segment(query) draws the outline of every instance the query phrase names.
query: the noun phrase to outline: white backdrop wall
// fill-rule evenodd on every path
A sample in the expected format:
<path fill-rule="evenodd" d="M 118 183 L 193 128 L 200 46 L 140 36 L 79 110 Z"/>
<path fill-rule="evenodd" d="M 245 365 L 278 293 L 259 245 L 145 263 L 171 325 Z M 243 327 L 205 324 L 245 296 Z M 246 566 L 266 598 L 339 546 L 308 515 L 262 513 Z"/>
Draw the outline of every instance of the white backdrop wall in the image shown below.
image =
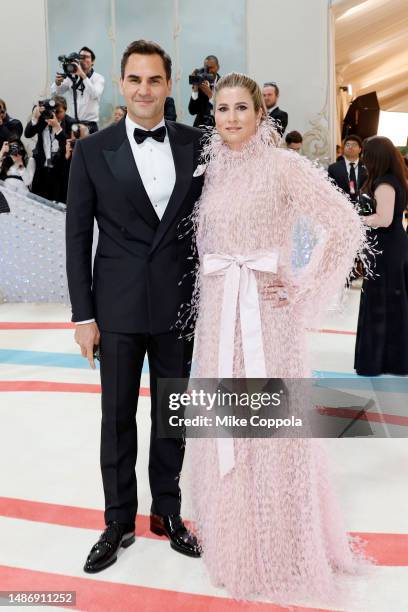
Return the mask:
<path fill-rule="evenodd" d="M 47 81 L 47 46 L 45 4 L 44 0 L 0 0 L 2 30 L 0 38 L 0 97 L 6 101 L 10 115 L 21 120 L 23 124 L 28 120 L 33 103 L 46 93 Z"/>
<path fill-rule="evenodd" d="M 260 83 L 267 81 L 277 81 L 281 91 L 279 106 L 289 114 L 289 121 L 287 131 L 297 130 L 304 134 L 310 132 L 307 145 L 310 156 L 324 157 L 329 151 L 327 142 L 329 119 L 329 110 L 326 98 L 329 93 L 329 61 L 330 45 L 328 28 L 329 20 L 329 0 L 247 0 L 247 70 Z M 323 115 L 319 116 L 321 110 Z"/>

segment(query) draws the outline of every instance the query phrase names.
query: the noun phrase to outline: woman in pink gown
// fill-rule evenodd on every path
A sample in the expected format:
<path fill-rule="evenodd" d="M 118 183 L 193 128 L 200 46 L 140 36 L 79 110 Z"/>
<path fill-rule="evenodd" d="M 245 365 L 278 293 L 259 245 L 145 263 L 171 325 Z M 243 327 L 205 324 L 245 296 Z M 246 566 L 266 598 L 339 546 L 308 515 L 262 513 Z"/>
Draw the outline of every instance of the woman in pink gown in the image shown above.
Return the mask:
<path fill-rule="evenodd" d="M 323 171 L 298 154 L 277 147 L 277 135 L 263 108 L 262 95 L 257 84 L 244 75 L 233 73 L 219 80 L 215 98 L 216 128 L 205 149 L 205 184 L 202 196 L 196 207 L 195 219 L 200 267 L 196 291 L 198 317 L 196 328 L 193 367 L 194 378 L 253 377 L 309 377 L 311 373 L 305 343 L 305 329 L 310 313 L 320 312 L 344 286 L 357 254 L 366 244 L 365 229 L 350 202 L 327 180 Z M 214 585 L 224 587 L 239 600 L 263 595 L 285 603 L 294 598 L 313 596 L 331 598 L 336 594 L 336 573 L 354 573 L 356 562 L 331 485 L 325 456 L 318 439 L 234 439 L 233 466 L 220 465 L 220 450 L 216 439 L 189 439 L 187 445 L 191 463 L 193 512 L 205 562 Z M 256 281 L 261 328 L 260 346 L 256 352 L 243 348 L 243 335 L 251 332 L 242 328 L 243 306 L 235 305 L 226 276 L 231 265 L 241 272 L 244 266 Z M 319 240 L 306 266 L 296 273 L 292 268 L 294 226 L 298 218 L 308 218 L 319 233 Z M 232 350 L 225 346 L 225 325 L 234 321 Z"/>

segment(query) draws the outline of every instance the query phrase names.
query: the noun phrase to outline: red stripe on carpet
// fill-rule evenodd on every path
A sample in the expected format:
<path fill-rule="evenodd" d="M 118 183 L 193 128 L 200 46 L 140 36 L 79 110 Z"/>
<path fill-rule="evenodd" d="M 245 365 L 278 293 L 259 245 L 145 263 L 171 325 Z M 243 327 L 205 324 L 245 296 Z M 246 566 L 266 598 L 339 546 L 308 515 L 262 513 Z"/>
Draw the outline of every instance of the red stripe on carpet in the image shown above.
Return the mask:
<path fill-rule="evenodd" d="M 408 417 L 385 413 L 364 412 L 360 416 L 361 410 L 357 410 L 348 408 L 335 407 L 317 406 L 317 410 L 321 415 L 332 416 L 341 418 L 356 419 L 358 416 L 358 420 L 364 420 L 372 422 L 376 422 L 402 426 L 408 426 Z"/>
<path fill-rule="evenodd" d="M 76 591 L 76 605 L 69 608 L 91 612 L 122 612 L 126 610 L 141 610 L 145 612 L 157 612 L 161 610 L 168 610 L 180 612 L 234 612 L 238 610 L 257 612 L 281 612 L 288 611 L 289 607 L 283 607 L 273 604 L 256 602 L 252 603 L 246 602 L 239 603 L 233 599 L 173 591 L 91 579 L 6 566 L 0 566 L 0 582 L 2 591 L 58 591 L 63 592 Z M 294 612 L 330 612 L 322 609 L 299 607 L 295 606 L 290 608 Z"/>
<path fill-rule="evenodd" d="M 50 330 L 71 329 L 75 329 L 75 324 L 68 322 L 0 322 L 0 330 Z M 320 329 L 310 328 L 306 331 L 318 333 L 348 335 L 356 335 L 356 331 L 326 329 Z"/>
<path fill-rule="evenodd" d="M 82 393 L 101 393 L 101 386 L 98 384 L 74 383 L 45 381 L 36 381 L 19 380 L 15 381 L 0 381 L 0 392 L 22 392 L 26 391 L 31 392 L 59 392 Z M 140 387 L 140 396 L 150 396 L 150 388 Z"/>
<path fill-rule="evenodd" d="M 103 511 L 99 510 L 33 501 L 14 498 L 0 497 L 0 516 L 12 518 L 86 529 L 103 530 L 104 526 Z M 350 534 L 359 537 L 367 543 L 364 549 L 368 556 L 373 558 L 378 565 L 385 566 L 408 566 L 408 534 L 379 533 L 363 532 L 354 533 Z M 138 515 L 136 523 L 136 536 L 157 539 L 161 538 L 150 532 L 149 525 L 149 517 L 145 515 Z"/>
<path fill-rule="evenodd" d="M 332 334 L 347 335 L 351 335 L 355 337 L 356 333 L 355 331 L 341 330 L 326 329 L 322 328 L 323 329 L 308 328 L 307 331 L 315 333 Z"/>
<path fill-rule="evenodd" d="M 68 322 L 0 322 L 0 330 L 50 330 L 71 329 L 75 329 L 75 324 Z"/>

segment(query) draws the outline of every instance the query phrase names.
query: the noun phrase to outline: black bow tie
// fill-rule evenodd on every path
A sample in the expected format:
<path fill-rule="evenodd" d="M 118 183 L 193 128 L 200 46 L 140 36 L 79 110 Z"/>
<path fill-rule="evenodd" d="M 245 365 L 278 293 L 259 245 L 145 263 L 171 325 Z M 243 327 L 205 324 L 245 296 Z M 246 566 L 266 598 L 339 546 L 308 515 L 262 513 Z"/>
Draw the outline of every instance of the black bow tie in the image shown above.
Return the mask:
<path fill-rule="evenodd" d="M 147 138 L 151 137 L 155 140 L 159 142 L 164 142 L 166 135 L 166 130 L 165 126 L 162 126 L 157 129 L 153 131 L 136 128 L 134 130 L 134 137 L 137 144 L 143 143 Z"/>

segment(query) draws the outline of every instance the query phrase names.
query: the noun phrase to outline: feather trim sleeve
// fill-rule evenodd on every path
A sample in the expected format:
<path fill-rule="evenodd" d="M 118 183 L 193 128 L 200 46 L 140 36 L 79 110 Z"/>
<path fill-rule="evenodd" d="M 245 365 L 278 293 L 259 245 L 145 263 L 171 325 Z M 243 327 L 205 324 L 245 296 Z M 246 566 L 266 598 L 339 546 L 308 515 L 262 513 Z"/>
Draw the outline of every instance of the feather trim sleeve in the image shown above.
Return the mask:
<path fill-rule="evenodd" d="M 348 279 L 356 265 L 357 260 L 362 261 L 366 275 L 373 276 L 373 259 L 376 251 L 368 236 L 368 229 L 363 223 L 351 201 L 327 177 L 326 172 L 305 158 L 291 154 L 288 158 L 288 166 L 285 178 L 285 190 L 289 205 L 296 213 L 314 227 L 318 239 L 311 253 L 309 263 L 292 275 L 292 280 L 295 286 L 294 302 L 307 302 L 308 309 L 316 315 L 329 305 L 339 300 L 344 293 Z"/>

